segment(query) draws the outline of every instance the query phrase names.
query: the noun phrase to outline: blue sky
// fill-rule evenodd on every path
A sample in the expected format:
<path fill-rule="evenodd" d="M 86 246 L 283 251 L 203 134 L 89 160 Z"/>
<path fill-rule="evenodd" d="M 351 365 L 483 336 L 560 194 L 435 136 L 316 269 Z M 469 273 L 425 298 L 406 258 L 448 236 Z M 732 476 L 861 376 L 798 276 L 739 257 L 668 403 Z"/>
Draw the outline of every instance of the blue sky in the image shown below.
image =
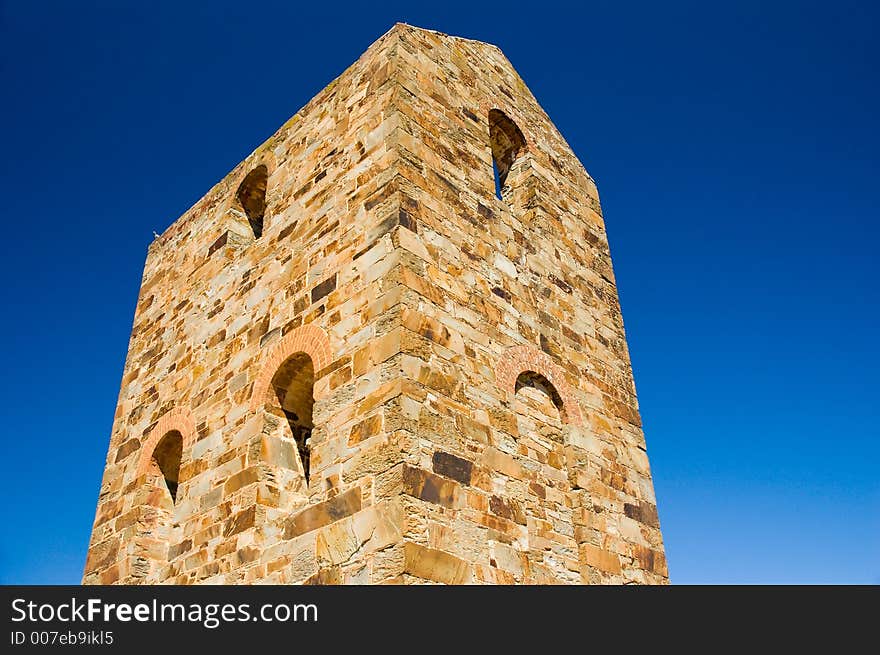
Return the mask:
<path fill-rule="evenodd" d="M 597 182 L 603 204 L 646 434 L 673 583 L 880 583 L 880 403 L 878 399 L 878 177 L 880 173 L 878 4 L 870 2 L 674 2 L 504 3 L 263 3 L 108 2 L 0 4 L 3 233 L 1 258 L 5 374 L 1 377 L 4 475 L 0 583 L 77 583 L 81 576 L 147 244 L 397 21 L 499 44 Z"/>

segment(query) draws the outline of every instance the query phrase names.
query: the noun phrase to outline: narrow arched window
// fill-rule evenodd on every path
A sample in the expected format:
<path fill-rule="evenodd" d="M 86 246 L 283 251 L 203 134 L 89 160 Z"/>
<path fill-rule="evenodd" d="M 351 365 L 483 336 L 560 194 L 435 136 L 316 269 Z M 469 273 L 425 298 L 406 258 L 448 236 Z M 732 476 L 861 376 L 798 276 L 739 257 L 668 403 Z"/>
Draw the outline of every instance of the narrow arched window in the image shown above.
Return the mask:
<path fill-rule="evenodd" d="M 285 416 L 289 430 L 288 437 L 295 441 L 305 479 L 308 483 L 310 472 L 310 440 L 313 428 L 314 384 L 314 363 L 308 354 L 300 352 L 291 356 L 281 365 L 273 376 L 271 385 L 279 408 Z"/>
<path fill-rule="evenodd" d="M 564 417 L 563 400 L 554 385 L 541 374 L 531 371 L 523 371 L 517 378 L 515 388 L 515 398 L 520 436 L 530 435 L 536 437 L 540 440 L 562 443 L 562 426 Z"/>
<path fill-rule="evenodd" d="M 492 154 L 496 196 L 500 199 L 504 199 L 509 190 L 508 177 L 515 163 L 525 150 L 526 141 L 520 129 L 508 116 L 498 109 L 491 109 L 488 116 L 489 124 L 489 132 Z"/>
<path fill-rule="evenodd" d="M 236 191 L 236 199 L 246 217 L 255 238 L 260 238 L 262 234 L 266 202 L 266 194 L 268 178 L 268 171 L 266 165 L 260 165 L 253 169 L 243 180 Z"/>
<path fill-rule="evenodd" d="M 179 481 L 183 439 L 181 433 L 177 431 L 169 431 L 157 444 L 152 454 L 151 462 L 154 473 L 160 473 L 166 488 L 171 498 L 172 504 L 176 503 Z"/>

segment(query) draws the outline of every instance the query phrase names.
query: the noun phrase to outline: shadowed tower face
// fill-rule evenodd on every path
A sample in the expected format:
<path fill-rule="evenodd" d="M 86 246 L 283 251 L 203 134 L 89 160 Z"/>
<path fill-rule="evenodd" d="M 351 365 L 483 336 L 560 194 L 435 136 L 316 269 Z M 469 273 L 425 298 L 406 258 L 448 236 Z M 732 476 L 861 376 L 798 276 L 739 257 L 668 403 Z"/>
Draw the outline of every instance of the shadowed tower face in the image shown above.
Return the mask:
<path fill-rule="evenodd" d="M 604 224 L 594 183 L 510 64 L 495 46 L 398 24 L 154 241 L 147 256 L 84 575 L 83 583 L 565 583 L 666 583 L 668 573 Z"/>

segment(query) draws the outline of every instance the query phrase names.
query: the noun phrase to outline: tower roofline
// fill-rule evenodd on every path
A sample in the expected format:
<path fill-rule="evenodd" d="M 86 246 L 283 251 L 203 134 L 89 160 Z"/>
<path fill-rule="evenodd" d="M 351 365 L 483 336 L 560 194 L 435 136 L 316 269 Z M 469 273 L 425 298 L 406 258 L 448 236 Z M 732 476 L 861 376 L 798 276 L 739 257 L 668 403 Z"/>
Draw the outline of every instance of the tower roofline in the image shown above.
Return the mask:
<path fill-rule="evenodd" d="M 179 225 L 184 223 L 194 214 L 199 213 L 211 205 L 218 197 L 229 193 L 229 188 L 251 167 L 260 163 L 261 156 L 265 153 L 271 153 L 270 148 L 284 138 L 285 131 L 293 126 L 317 105 L 323 102 L 341 80 L 375 54 L 387 41 L 395 36 L 406 33 L 429 34 L 441 38 L 495 50 L 503 57 L 515 74 L 515 69 L 500 47 L 489 42 L 453 35 L 441 31 L 416 26 L 399 20 L 369 45 L 356 60 L 311 98 L 276 130 L 214 184 L 196 201 L 182 213 L 175 218 L 148 246 L 148 251 L 167 243 L 176 233 Z"/>
<path fill-rule="evenodd" d="M 402 21 L 398 21 L 381 37 L 403 29 L 409 29 L 425 33 L 437 35 L 442 37 L 460 41 L 478 44 L 491 47 L 501 52 L 500 47 L 494 43 L 451 34 L 438 30 L 416 26 Z"/>

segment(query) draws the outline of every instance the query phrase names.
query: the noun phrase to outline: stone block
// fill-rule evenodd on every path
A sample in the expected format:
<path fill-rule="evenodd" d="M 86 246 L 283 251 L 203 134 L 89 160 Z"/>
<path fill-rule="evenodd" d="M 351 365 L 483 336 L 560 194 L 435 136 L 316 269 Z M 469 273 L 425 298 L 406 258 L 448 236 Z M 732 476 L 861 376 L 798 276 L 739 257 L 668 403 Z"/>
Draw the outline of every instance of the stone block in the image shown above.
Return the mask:
<path fill-rule="evenodd" d="M 462 560 L 442 551 L 428 548 L 412 542 L 406 542 L 404 546 L 405 560 L 405 572 L 422 579 L 449 584 L 468 584 L 473 582 L 473 567 Z"/>
<path fill-rule="evenodd" d="M 286 521 L 284 527 L 283 538 L 290 539 L 310 531 L 317 529 L 351 515 L 360 510 L 362 505 L 361 500 L 361 492 L 359 488 L 355 487 L 326 501 L 314 505 L 303 510 Z"/>

